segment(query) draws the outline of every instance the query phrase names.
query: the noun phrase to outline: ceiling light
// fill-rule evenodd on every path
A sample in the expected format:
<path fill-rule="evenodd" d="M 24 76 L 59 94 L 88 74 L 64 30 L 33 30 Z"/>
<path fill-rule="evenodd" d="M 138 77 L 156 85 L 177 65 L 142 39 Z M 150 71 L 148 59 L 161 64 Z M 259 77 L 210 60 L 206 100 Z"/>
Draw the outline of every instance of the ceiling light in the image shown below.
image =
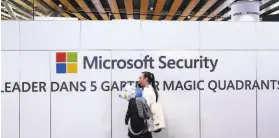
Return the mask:
<path fill-rule="evenodd" d="M 59 3 L 59 7 L 62 7 L 61 3 L 60 5 Z"/>
<path fill-rule="evenodd" d="M 190 19 L 191 17 L 192 16 L 188 16 L 187 19 Z"/>
<path fill-rule="evenodd" d="M 150 7 L 150 10 L 153 10 L 153 7 Z"/>

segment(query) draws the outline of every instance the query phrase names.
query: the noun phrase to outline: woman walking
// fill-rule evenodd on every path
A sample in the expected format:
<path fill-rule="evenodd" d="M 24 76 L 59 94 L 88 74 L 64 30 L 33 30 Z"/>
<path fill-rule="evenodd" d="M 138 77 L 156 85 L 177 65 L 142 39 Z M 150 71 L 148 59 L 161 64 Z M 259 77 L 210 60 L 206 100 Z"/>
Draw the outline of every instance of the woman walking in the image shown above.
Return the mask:
<path fill-rule="evenodd" d="M 136 97 L 129 100 L 129 104 L 125 120 L 125 124 L 129 125 L 130 128 L 129 129 L 128 136 L 131 138 L 152 138 L 152 133 L 147 131 L 148 129 L 144 119 L 139 114 L 139 112 L 143 112 L 138 110 L 137 100 Z M 147 106 L 150 108 L 152 104 L 157 102 L 159 97 L 158 93 L 156 89 L 155 82 L 155 77 L 153 73 L 147 72 L 142 72 L 139 77 L 139 87 L 143 88 L 142 89 L 142 98 L 145 99 Z"/>

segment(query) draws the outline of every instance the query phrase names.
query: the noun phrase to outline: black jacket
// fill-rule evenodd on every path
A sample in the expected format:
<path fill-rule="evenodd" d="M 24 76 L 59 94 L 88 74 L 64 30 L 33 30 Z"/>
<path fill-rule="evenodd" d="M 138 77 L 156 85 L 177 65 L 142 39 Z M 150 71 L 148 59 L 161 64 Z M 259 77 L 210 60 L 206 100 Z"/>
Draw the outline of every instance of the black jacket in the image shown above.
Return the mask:
<path fill-rule="evenodd" d="M 128 125 L 129 118 L 130 120 L 131 126 L 133 131 L 136 133 L 137 133 L 147 128 L 146 127 L 146 126 L 143 119 L 139 117 L 136 103 L 136 99 L 135 98 L 131 98 L 133 99 L 130 99 L 126 115 L 125 120 L 125 124 Z M 128 136 L 131 138 L 152 138 L 152 134 L 150 132 L 146 132 L 146 133 L 140 136 L 133 136 L 133 135 L 129 130 Z"/>

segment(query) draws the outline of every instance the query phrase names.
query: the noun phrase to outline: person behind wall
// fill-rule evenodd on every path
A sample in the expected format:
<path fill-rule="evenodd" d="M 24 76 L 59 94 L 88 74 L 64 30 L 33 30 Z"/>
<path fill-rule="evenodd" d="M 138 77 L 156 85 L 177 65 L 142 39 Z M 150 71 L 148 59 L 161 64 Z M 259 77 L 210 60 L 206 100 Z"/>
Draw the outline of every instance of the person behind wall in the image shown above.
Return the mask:
<path fill-rule="evenodd" d="M 152 138 L 152 133 L 147 131 L 139 135 L 135 135 L 135 133 L 140 132 L 147 129 L 146 127 L 147 127 L 144 121 L 139 115 L 137 106 L 137 102 L 136 98 L 133 98 L 129 100 L 129 103 L 127 113 L 125 119 L 125 124 L 127 125 L 129 121 L 133 123 L 130 124 L 134 132 L 131 132 L 129 129 L 128 136 L 131 138 Z M 157 102 L 159 97 L 158 92 L 155 85 L 155 77 L 153 73 L 147 72 L 142 72 L 140 76 L 139 77 L 139 82 L 138 87 L 141 87 L 143 90 L 140 96 L 146 100 L 147 105 L 150 107 L 152 104 Z M 138 97 L 140 97 L 139 96 L 135 96 Z"/>

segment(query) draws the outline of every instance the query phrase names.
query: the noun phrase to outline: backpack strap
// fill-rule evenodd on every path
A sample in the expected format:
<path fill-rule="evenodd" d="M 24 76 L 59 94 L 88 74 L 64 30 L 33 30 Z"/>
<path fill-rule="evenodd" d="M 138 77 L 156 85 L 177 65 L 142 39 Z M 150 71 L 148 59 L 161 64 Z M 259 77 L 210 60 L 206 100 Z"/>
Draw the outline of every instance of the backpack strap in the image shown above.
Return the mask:
<path fill-rule="evenodd" d="M 143 134 L 144 130 L 140 131 L 141 132 L 136 133 L 133 131 L 131 125 L 130 120 L 129 118 L 128 125 L 129 131 L 135 136 L 137 136 Z"/>

